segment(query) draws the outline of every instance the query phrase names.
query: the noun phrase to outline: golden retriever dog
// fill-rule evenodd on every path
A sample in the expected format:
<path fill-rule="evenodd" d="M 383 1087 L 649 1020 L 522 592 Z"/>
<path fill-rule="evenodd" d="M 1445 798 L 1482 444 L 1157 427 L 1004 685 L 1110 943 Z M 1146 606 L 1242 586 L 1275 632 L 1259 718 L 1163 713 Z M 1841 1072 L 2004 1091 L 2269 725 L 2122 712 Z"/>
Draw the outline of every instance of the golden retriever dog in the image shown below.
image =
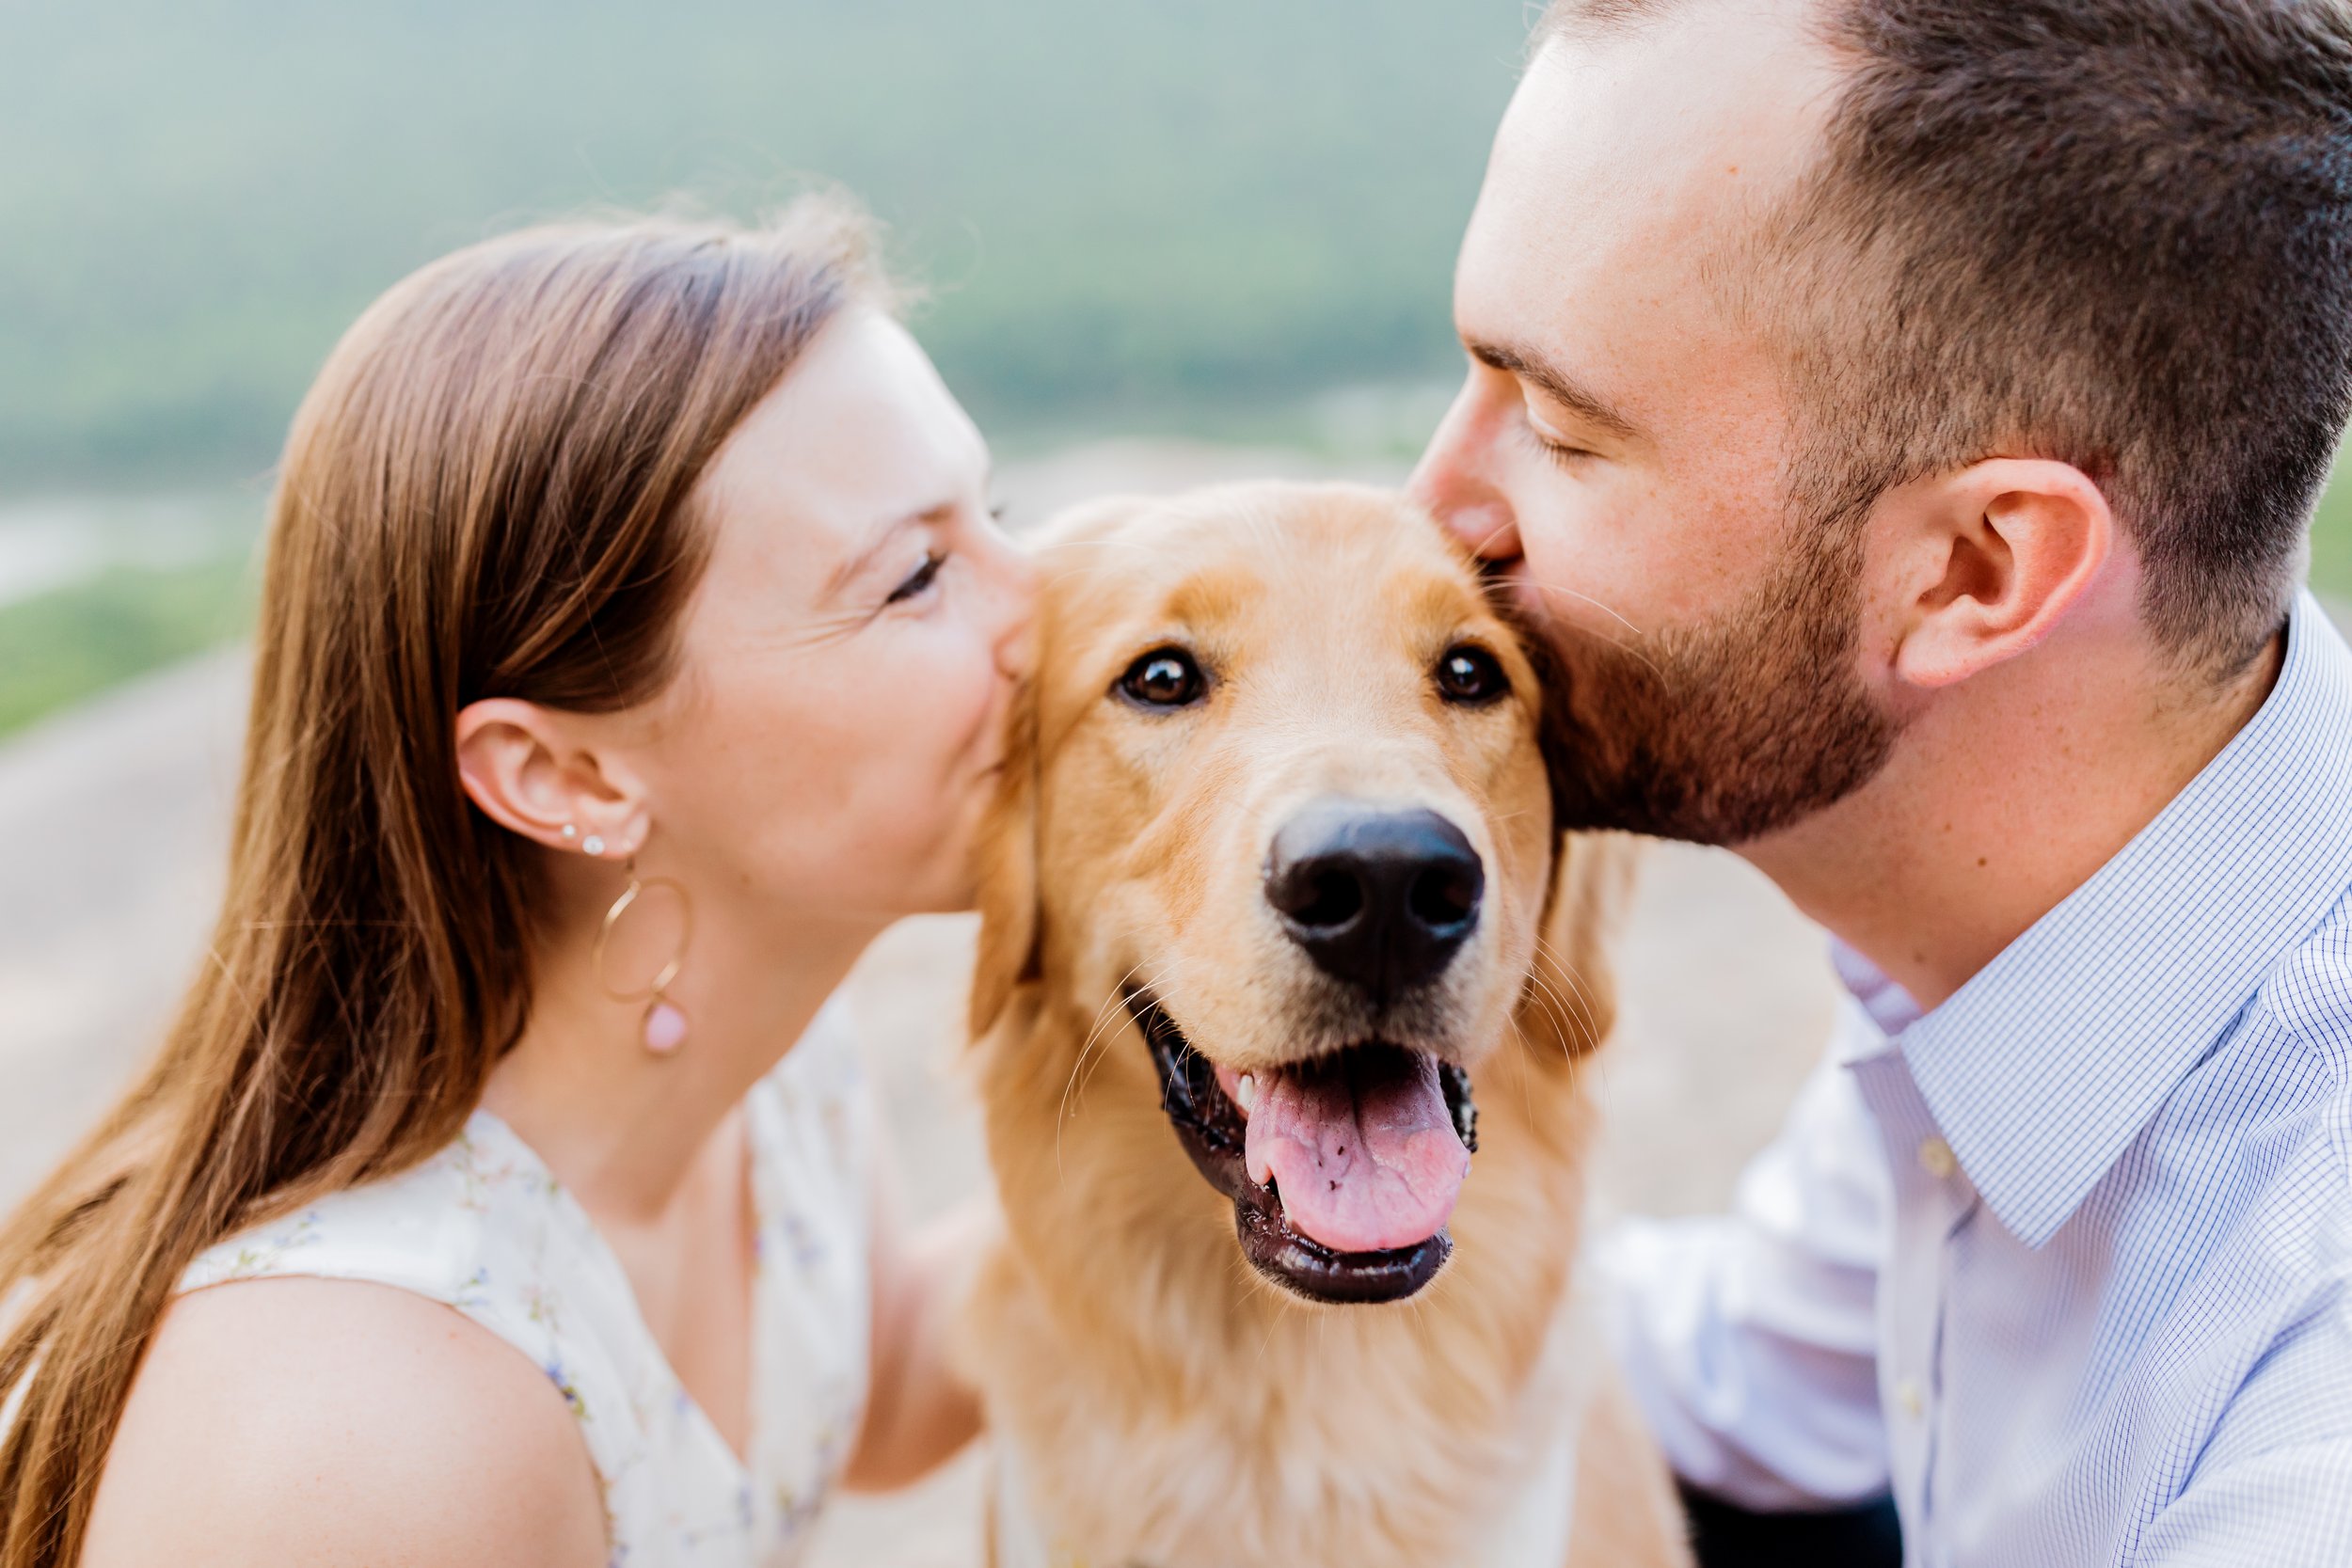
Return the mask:
<path fill-rule="evenodd" d="M 1593 1117 L 1581 1070 L 1613 1017 L 1603 945 L 1629 877 L 1626 844 L 1554 833 L 1534 669 L 1468 564 L 1431 523 L 1387 492 L 1272 483 L 1086 508 L 1049 534 L 1037 658 L 993 828 L 972 1018 L 1005 1235 L 974 1281 L 961 1353 L 985 1399 L 1000 1466 L 990 1528 L 994 1568 L 1548 1568 L 1684 1562 L 1678 1513 L 1661 1461 L 1609 1384 L 1602 1347 L 1571 1291 Z"/>

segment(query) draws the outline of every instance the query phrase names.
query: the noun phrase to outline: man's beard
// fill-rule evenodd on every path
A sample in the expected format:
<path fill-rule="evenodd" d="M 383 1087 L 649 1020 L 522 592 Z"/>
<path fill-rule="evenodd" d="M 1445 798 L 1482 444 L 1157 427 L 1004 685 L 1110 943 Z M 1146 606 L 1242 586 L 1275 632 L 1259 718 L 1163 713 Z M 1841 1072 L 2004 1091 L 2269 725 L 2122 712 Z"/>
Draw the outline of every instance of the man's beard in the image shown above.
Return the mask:
<path fill-rule="evenodd" d="M 1616 830 L 1719 846 L 1742 845 L 1786 828 L 1853 793 L 1884 767 L 1899 726 L 1872 702 L 1856 668 L 1860 621 L 1859 529 L 1809 529 L 1734 611 L 1702 626 L 1614 641 L 1550 621 L 1533 641 L 1547 645 L 1547 745 L 1558 822 L 1565 830 Z"/>

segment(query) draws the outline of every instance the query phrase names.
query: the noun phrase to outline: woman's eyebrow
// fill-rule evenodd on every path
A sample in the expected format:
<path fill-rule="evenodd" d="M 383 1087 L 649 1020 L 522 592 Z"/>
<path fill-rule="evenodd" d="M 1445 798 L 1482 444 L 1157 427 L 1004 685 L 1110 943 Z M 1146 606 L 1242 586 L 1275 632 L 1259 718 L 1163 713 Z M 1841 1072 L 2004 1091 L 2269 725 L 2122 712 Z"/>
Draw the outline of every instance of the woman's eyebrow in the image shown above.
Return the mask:
<path fill-rule="evenodd" d="M 1643 430 L 1614 406 L 1532 351 L 1481 341 L 1465 340 L 1465 347 L 1471 356 L 1491 368 L 1520 378 L 1537 387 L 1546 396 L 1599 431 L 1624 440 L 1644 439 Z"/>
<path fill-rule="evenodd" d="M 954 502 L 945 502 L 921 511 L 885 519 L 874 527 L 866 543 L 834 570 L 821 590 L 820 602 L 833 602 L 909 530 L 944 519 L 953 510 Z"/>

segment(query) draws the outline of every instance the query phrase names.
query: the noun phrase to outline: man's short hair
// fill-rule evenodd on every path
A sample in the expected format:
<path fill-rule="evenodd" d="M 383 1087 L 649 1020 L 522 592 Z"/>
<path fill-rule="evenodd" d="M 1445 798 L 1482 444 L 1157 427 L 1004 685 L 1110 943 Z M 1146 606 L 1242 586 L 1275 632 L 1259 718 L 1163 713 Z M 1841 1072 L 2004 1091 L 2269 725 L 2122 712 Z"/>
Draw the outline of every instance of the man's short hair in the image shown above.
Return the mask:
<path fill-rule="evenodd" d="M 1725 271 L 1782 340 L 1801 436 L 1791 489 L 1824 518 L 1852 518 L 1893 485 L 1997 455 L 2038 455 L 2073 462 L 2099 483 L 2147 562 L 2143 612 L 2159 641 L 2194 666 L 2222 673 L 2244 668 L 2280 624 L 2301 568 L 2308 525 L 2352 405 L 2352 8 L 2330 0 L 1814 0 L 1817 30 L 1848 71 L 1819 165 Z M 1539 38 L 1628 32 L 1694 0 L 1555 0 Z"/>

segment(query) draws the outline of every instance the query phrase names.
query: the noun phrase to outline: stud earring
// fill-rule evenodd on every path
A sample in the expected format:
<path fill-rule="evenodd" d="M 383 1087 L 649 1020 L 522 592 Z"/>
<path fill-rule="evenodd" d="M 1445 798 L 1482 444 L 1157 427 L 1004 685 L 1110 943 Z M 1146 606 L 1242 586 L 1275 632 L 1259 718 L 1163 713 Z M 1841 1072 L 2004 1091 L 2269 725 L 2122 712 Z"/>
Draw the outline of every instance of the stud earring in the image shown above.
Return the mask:
<path fill-rule="evenodd" d="M 606 847 L 603 838 L 595 834 L 589 834 L 582 843 L 581 847 L 584 853 L 592 857 L 601 857 Z"/>
<path fill-rule="evenodd" d="M 562 827 L 560 831 L 562 838 L 568 842 L 578 839 L 579 832 L 575 824 L 566 821 Z"/>
<path fill-rule="evenodd" d="M 641 1038 L 648 1052 L 665 1057 L 676 1052 L 686 1040 L 690 1026 L 685 1011 L 666 994 L 679 974 L 692 937 L 693 923 L 691 898 L 682 885 L 667 878 L 638 879 L 632 855 L 627 865 L 628 885 L 605 913 L 593 951 L 591 963 L 598 984 L 612 1000 L 627 1004 L 646 1003 L 641 1021 Z M 611 937 L 620 921 L 651 890 L 666 891 L 676 898 L 680 912 L 680 929 L 677 946 L 648 985 L 633 990 L 616 988 L 607 974 L 606 962 Z M 593 854 L 599 851 L 601 841 L 592 837 L 584 847 Z"/>

